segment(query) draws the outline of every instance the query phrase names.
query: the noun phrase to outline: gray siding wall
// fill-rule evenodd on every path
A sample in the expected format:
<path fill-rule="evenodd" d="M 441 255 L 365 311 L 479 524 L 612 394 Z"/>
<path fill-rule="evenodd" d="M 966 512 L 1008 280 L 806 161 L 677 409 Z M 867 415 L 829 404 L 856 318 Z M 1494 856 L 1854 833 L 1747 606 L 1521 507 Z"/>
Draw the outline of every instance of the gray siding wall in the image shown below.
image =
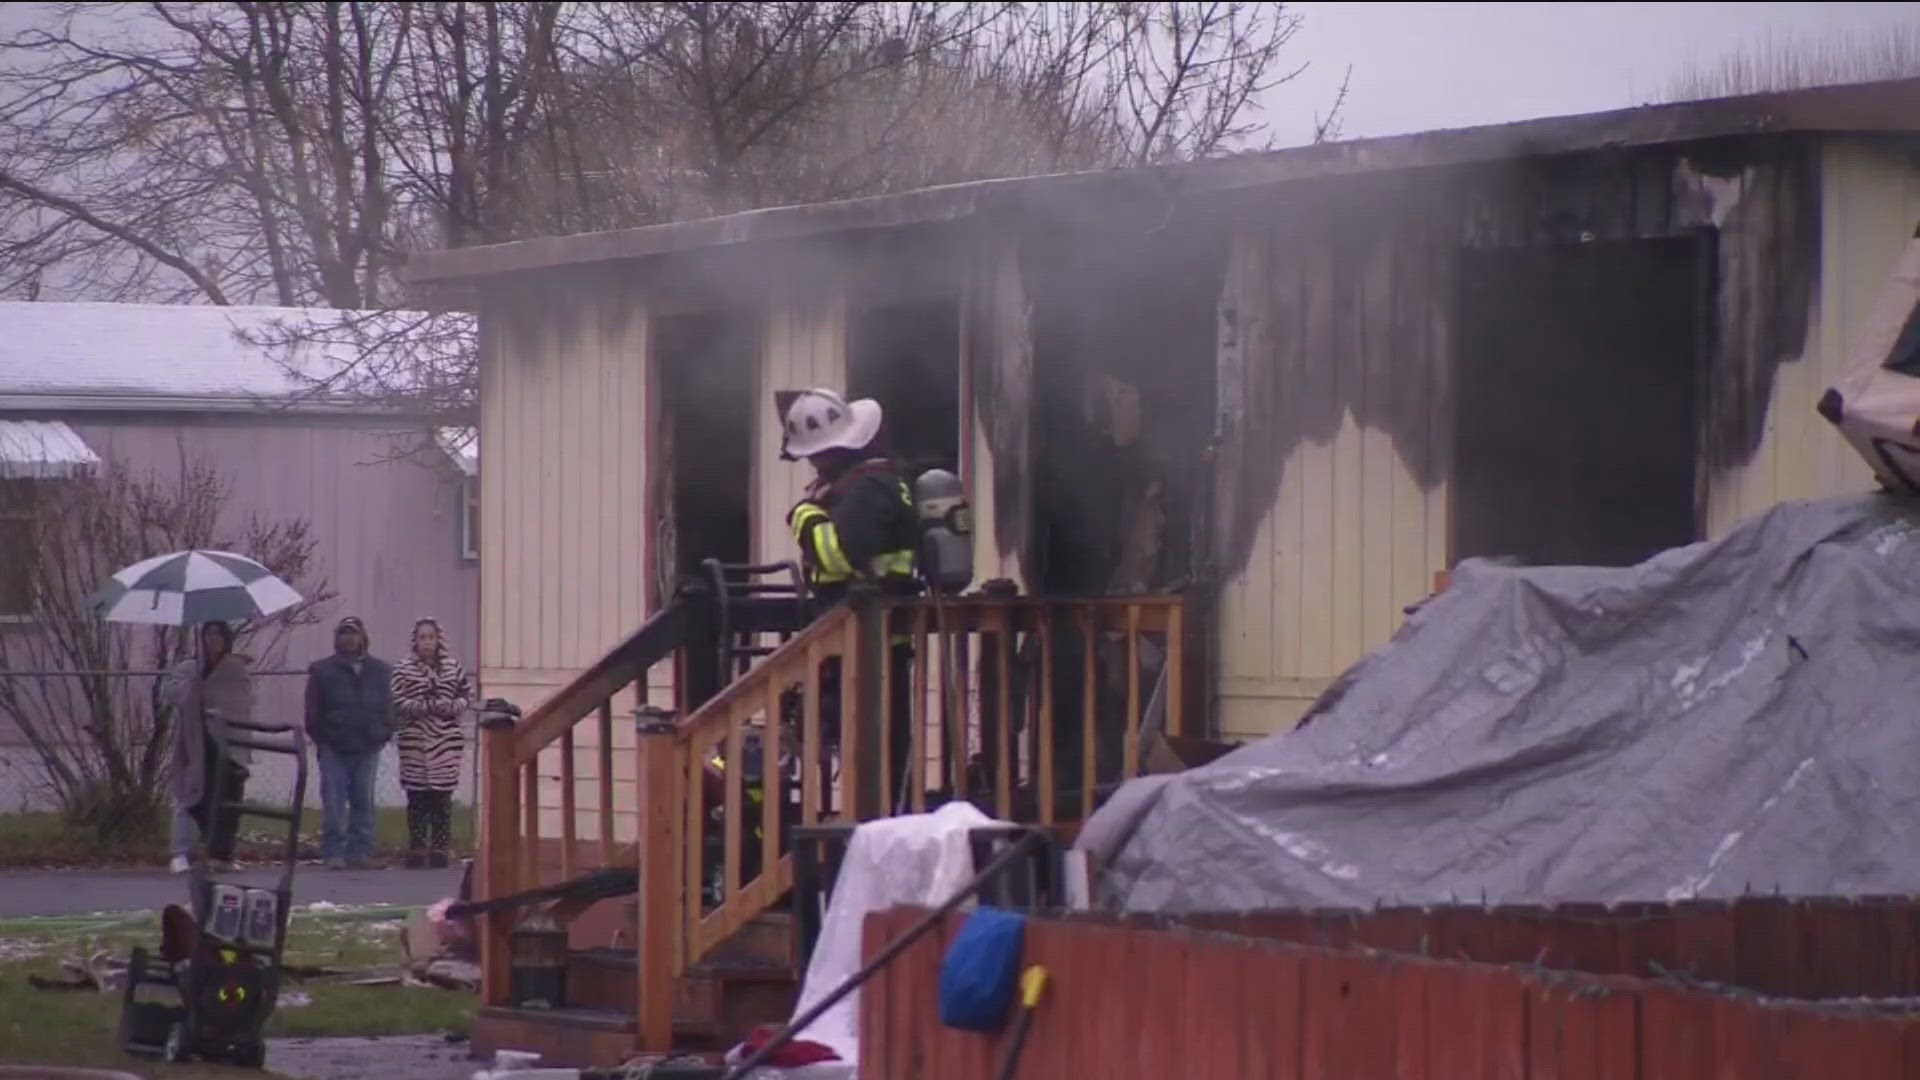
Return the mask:
<path fill-rule="evenodd" d="M 405 652 L 413 619 L 429 615 L 440 619 L 453 650 L 477 672 L 478 564 L 461 558 L 459 473 L 437 453 L 396 458 L 398 423 L 292 415 L 231 417 L 62 415 L 98 456 L 166 476 L 178 475 L 182 455 L 213 461 L 230 486 L 225 522 L 236 536 L 251 514 L 267 520 L 307 519 L 317 542 L 317 575 L 324 576 L 337 597 L 320 612 L 321 622 L 288 635 L 284 656 L 261 658 L 267 667 L 299 668 L 331 651 L 331 627 L 342 615 L 357 614 L 366 621 L 376 655 L 395 660 Z M 31 802 L 21 780 L 17 732 L 0 720 L 0 813 Z M 261 706 L 271 715 L 300 716 L 304 680 L 297 676 L 262 676 L 259 687 Z M 278 771 L 257 769 L 259 794 L 271 798 L 291 789 L 288 777 Z M 381 772 L 381 802 L 403 803 L 390 750 Z M 309 805 L 318 805 L 317 775 L 309 778 Z"/>

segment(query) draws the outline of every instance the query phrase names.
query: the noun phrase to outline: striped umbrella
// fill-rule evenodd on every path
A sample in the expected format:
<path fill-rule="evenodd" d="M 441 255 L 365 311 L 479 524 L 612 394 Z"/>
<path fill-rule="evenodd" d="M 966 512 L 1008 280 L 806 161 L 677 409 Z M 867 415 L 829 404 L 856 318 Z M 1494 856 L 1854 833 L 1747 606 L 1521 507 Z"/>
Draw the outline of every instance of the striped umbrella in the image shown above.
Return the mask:
<path fill-rule="evenodd" d="M 213 621 L 238 621 L 263 618 L 302 602 L 299 594 L 257 561 L 235 553 L 194 549 L 155 557 L 118 571 L 93 595 L 93 608 L 107 622 L 184 626 Z"/>

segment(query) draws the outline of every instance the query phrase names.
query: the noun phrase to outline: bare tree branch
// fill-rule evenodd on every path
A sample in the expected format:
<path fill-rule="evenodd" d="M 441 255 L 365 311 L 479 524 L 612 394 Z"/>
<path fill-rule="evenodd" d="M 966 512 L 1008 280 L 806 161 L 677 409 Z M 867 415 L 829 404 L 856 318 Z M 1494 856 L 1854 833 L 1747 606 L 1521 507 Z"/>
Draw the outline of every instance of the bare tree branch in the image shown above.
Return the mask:
<path fill-rule="evenodd" d="M 259 624 L 236 626 L 241 650 L 269 663 L 278 661 L 290 630 L 317 621 L 334 594 L 314 562 L 315 542 L 304 521 L 225 521 L 228 487 L 219 470 L 181 450 L 174 469 L 137 474 L 122 464 L 109 465 L 99 476 L 62 480 L 0 480 L 0 507 L 12 522 L 28 526 L 0 533 L 0 563 L 22 584 L 33 618 L 0 637 L 0 715 L 13 722 L 34 752 L 44 780 L 74 824 L 106 835 L 152 827 L 158 811 L 170 746 L 171 718 L 160 703 L 158 682 L 112 676 L 110 672 L 165 669 L 190 654 L 191 630 L 107 625 L 95 616 L 89 599 L 112 572 L 150 555 L 188 548 L 217 548 L 243 552 L 263 562 L 307 597 L 301 604 Z"/>
<path fill-rule="evenodd" d="M 1301 19 L 1285 5 L 1217 0 L 1067 4 L 702 0 L 470 3 L 463 0 L 273 4 L 209 1 L 134 5 L 48 4 L 46 22 L 4 44 L 9 64 L 0 67 L 0 291 L 66 297 L 248 303 L 369 311 L 432 306 L 405 294 L 394 273 L 407 250 L 651 224 L 761 206 L 861 196 L 966 180 L 1204 157 L 1260 146 L 1260 94 L 1300 73 L 1278 64 Z M 397 334 L 378 317 L 363 323 L 363 360 L 318 376 L 328 387 L 469 420 L 477 380 L 470 320 L 440 312 Z M 303 335 L 338 336 L 334 319 L 289 332 L 276 343 L 291 370 Z"/>
<path fill-rule="evenodd" d="M 131 228 L 106 220 L 69 198 L 48 191 L 4 171 L 0 171 L 0 190 L 8 190 L 25 197 L 40 205 L 59 212 L 106 235 L 122 241 L 154 260 L 179 272 L 190 280 L 211 302 L 224 305 L 229 302 L 223 289 L 214 281 L 185 259 Z"/>

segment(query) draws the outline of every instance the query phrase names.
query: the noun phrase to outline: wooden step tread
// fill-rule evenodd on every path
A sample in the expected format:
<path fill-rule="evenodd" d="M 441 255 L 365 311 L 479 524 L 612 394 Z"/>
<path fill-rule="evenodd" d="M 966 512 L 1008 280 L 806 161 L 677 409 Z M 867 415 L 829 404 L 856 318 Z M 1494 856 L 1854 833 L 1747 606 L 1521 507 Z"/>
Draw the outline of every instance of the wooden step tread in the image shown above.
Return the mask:
<path fill-rule="evenodd" d="M 709 978 L 730 981 L 795 981 L 799 975 L 792 966 L 745 958 L 710 958 L 692 965 L 683 978 Z M 637 972 L 639 963 L 638 953 L 633 950 L 607 947 L 572 950 L 569 960 L 583 965 Z"/>
<path fill-rule="evenodd" d="M 637 1021 L 634 1014 L 613 1010 L 586 1007 L 548 1008 L 529 1008 L 498 1006 L 481 1006 L 477 1014 L 483 1018 L 615 1034 L 633 1035 L 637 1030 Z M 709 1041 L 718 1034 L 718 1026 L 709 1021 L 693 1020 L 675 1017 L 674 1030 L 677 1039 L 684 1038 L 696 1041 Z"/>
<path fill-rule="evenodd" d="M 526 1008 L 499 1006 L 480 1006 L 478 1015 L 489 1018 L 508 1019 L 564 1027 L 572 1027 L 599 1031 L 629 1033 L 636 1031 L 636 1020 L 632 1014 L 611 1010 L 575 1007 L 561 1008 Z"/>

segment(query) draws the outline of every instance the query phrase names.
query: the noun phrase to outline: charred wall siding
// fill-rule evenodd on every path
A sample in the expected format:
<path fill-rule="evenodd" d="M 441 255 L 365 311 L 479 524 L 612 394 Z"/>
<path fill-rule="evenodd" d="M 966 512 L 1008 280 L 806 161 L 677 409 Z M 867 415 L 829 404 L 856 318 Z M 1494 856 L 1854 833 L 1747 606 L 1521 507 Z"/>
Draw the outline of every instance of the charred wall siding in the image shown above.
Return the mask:
<path fill-rule="evenodd" d="M 1745 140 L 1393 174 L 1264 190 L 1211 211 L 1234 226 L 1232 257 L 1219 308 L 1219 416 L 1213 498 L 1215 572 L 1221 587 L 1219 725 L 1230 734 L 1256 735 L 1292 724 L 1334 676 L 1386 639 L 1451 559 L 1450 500 L 1457 268 L 1460 250 L 1684 235 L 1709 228 L 1716 236 L 1712 332 L 1699 437 L 1703 518 L 1715 487 L 1752 460 L 1760 445 L 1778 367 L 1805 354 L 1819 275 L 1819 146 L 1800 140 Z"/>
<path fill-rule="evenodd" d="M 1854 337 L 1920 217 L 1920 156 L 1881 140 L 1830 138 L 1820 146 L 1820 265 L 1813 321 L 1803 361 L 1775 367 L 1771 404 L 1761 421 L 1758 451 L 1743 463 L 1720 472 L 1708 494 L 1707 517 L 1710 535 L 1719 535 L 1739 521 L 1782 501 L 1873 489 L 1873 482 L 1863 462 L 1814 411 L 1821 394 L 1846 370 Z"/>

